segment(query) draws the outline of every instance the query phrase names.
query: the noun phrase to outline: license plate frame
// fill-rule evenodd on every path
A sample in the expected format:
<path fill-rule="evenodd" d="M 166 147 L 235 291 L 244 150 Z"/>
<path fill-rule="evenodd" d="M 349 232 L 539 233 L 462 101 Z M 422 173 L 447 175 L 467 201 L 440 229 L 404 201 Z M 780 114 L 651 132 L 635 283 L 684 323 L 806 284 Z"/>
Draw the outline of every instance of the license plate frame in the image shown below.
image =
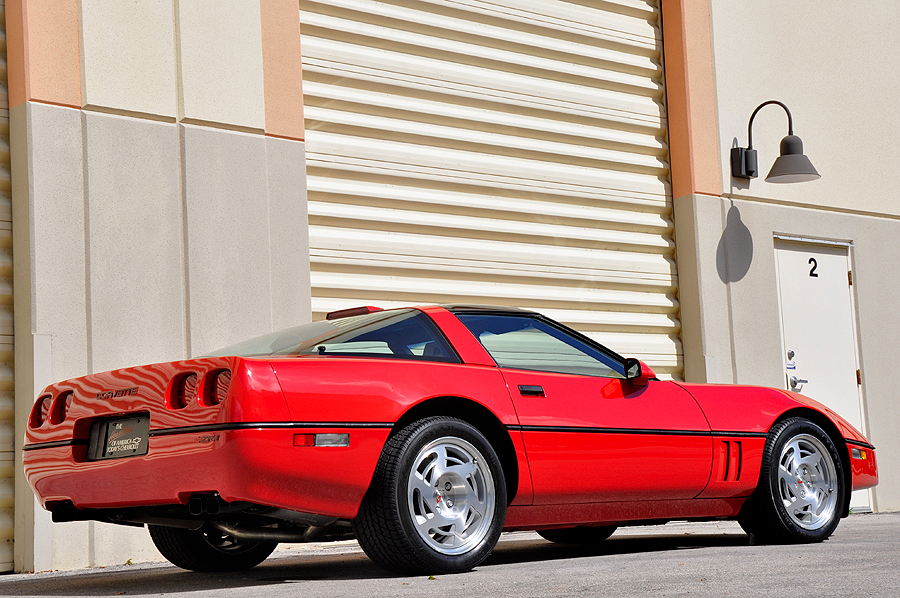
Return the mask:
<path fill-rule="evenodd" d="M 110 418 L 100 419 L 92 423 L 87 458 L 90 461 L 125 458 L 146 455 L 149 451 L 150 414 L 142 413 Z"/>

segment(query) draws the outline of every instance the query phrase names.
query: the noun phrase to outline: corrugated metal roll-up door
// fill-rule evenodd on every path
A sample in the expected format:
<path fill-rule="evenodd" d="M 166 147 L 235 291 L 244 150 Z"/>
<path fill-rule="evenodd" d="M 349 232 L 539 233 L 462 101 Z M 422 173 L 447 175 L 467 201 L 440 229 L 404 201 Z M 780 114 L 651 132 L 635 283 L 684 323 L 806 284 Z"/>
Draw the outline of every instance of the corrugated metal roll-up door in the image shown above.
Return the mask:
<path fill-rule="evenodd" d="M 10 166 L 10 137 L 5 25 L 5 2 L 0 0 L 0 35 L 2 39 L 2 49 L 0 53 L 0 123 L 0 571 L 13 571 L 14 501 L 14 486 L 15 464 L 14 451 L 15 433 L 14 410 L 14 364 L 13 319 L 12 200 Z"/>
<path fill-rule="evenodd" d="M 518 306 L 540 310 L 623 353 L 645 359 L 662 377 L 680 377 L 682 367 L 666 132 L 659 14 L 654 2 L 642 0 L 564 1 L 550 0 L 300 0 L 301 18 L 313 304 L 316 319 L 328 311 L 363 304 L 390 306 L 414 303 L 457 302 Z"/>

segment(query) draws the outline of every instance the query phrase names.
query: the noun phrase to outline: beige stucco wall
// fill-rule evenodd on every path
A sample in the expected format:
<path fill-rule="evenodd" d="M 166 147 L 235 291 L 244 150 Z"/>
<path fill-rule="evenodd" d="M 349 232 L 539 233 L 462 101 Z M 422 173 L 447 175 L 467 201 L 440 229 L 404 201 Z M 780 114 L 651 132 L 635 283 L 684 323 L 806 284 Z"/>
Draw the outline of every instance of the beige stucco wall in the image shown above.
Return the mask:
<path fill-rule="evenodd" d="M 33 400 L 46 383 L 135 364 L 186 358 L 272 330 L 311 320 L 298 12 L 296 5 L 278 0 L 241 0 L 229 3 L 156 1 L 110 5 L 98 0 L 13 0 L 10 45 L 11 127 L 13 174 L 17 433 L 21 438 Z M 90 522 L 54 524 L 36 504 L 20 470 L 16 482 L 16 569 L 21 570 L 67 569 L 160 559 L 145 530 Z M 265 81 L 296 80 L 267 94 Z M 279 57 L 275 64 L 266 63 L 262 55 Z"/>
<path fill-rule="evenodd" d="M 187 121 L 222 124 L 262 131 L 265 126 L 260 0 L 230 0 L 226 2 L 215 0 L 192 0 L 178 3 L 180 69 L 181 73 L 180 106 L 182 119 Z"/>
<path fill-rule="evenodd" d="M 882 107 L 892 105 L 900 77 L 884 58 L 899 53 L 900 41 L 889 28 L 896 6 L 887 0 L 867 4 L 864 10 L 849 11 L 837 3 L 811 5 L 767 0 L 751 3 L 734 0 L 709 0 L 708 4 L 664 0 L 664 4 L 688 21 L 689 27 L 708 26 L 713 69 L 689 68 L 693 56 L 687 51 L 685 73 L 694 74 L 678 102 L 669 102 L 671 120 L 702 119 L 717 126 L 718 158 L 710 159 L 708 148 L 695 147 L 673 127 L 674 208 L 686 379 L 696 381 L 759 384 L 783 388 L 785 384 L 775 262 L 774 234 L 851 242 L 859 353 L 867 432 L 878 451 L 881 480 L 873 495 L 876 511 L 900 510 L 900 413 L 892 387 L 896 338 L 900 335 L 900 316 L 895 307 L 900 287 L 900 252 L 895 241 L 900 233 L 900 207 L 889 179 L 892 173 L 894 134 L 900 127 L 900 115 Z M 764 178 L 778 154 L 779 142 L 787 133 L 787 117 L 777 105 L 764 108 L 753 122 L 754 147 L 758 150 L 761 176 L 749 182 L 731 179 L 729 153 L 732 145 L 746 146 L 748 118 L 758 105 L 772 98 L 786 103 L 793 115 L 795 133 L 803 139 L 806 152 L 822 176 L 818 181 L 785 185 L 768 184 Z M 715 171 L 722 181 L 719 193 L 696 177 L 697 170 Z M 713 112 L 696 107 L 708 105 L 710 96 L 716 97 Z M 674 62 L 667 47 L 667 67 Z M 702 36 L 684 42 L 688 48 Z"/>
<path fill-rule="evenodd" d="M 84 105 L 100 109 L 128 111 L 160 116 L 174 122 L 177 111 L 176 42 L 174 9 L 171 0 L 154 0 L 138 2 L 107 2 L 103 0 L 79 0 L 79 29 L 83 61 L 81 70 Z"/>
<path fill-rule="evenodd" d="M 800 3 L 775 0 L 710 0 L 723 188 L 741 197 L 754 197 L 831 209 L 855 211 L 900 217 L 900 204 L 891 192 L 896 164 L 894 139 L 900 127 L 900 113 L 890 109 L 900 85 L 900 76 L 891 59 L 900 53 L 900 38 L 896 34 L 896 1 L 874 0 L 857 9 L 838 2 Z M 800 185 L 770 185 L 762 182 L 778 153 L 778 144 L 787 131 L 787 118 L 778 106 L 765 107 L 754 120 L 753 143 L 758 150 L 762 176 L 747 189 L 732 185 L 727 155 L 736 137 L 741 147 L 747 144 L 747 123 L 754 108 L 770 98 L 784 102 L 793 113 L 795 134 L 801 136 L 807 154 L 822 176 L 820 180 Z"/>

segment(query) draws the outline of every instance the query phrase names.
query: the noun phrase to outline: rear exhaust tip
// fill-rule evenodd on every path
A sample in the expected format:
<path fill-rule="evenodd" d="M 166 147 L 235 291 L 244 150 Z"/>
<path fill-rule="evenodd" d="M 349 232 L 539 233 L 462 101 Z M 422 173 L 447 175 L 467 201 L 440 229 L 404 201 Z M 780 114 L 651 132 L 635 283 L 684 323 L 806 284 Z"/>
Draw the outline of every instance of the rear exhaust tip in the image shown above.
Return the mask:
<path fill-rule="evenodd" d="M 218 497 L 211 497 L 206 499 L 206 512 L 211 515 L 214 515 L 219 513 L 220 506 L 219 502 Z"/>
<path fill-rule="evenodd" d="M 190 514 L 194 516 L 198 516 L 203 514 L 204 508 L 204 501 L 199 497 L 191 497 L 188 501 L 188 509 Z"/>

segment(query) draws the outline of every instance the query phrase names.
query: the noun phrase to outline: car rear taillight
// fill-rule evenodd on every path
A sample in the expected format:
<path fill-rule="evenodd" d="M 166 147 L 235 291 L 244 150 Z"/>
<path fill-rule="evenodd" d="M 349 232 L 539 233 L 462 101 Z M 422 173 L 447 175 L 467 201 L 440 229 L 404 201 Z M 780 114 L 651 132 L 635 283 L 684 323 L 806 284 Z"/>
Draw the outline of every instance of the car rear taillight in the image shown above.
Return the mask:
<path fill-rule="evenodd" d="M 33 407 L 29 423 L 30 427 L 34 429 L 42 427 L 41 426 L 48 418 L 52 401 L 52 395 L 44 395 L 38 399 Z"/>
<path fill-rule="evenodd" d="M 178 382 L 173 396 L 172 407 L 178 409 L 186 407 L 189 403 L 195 399 L 197 395 L 198 377 L 196 374 L 189 374 L 182 377 Z"/>
<path fill-rule="evenodd" d="M 210 390 L 209 402 L 214 405 L 219 404 L 225 400 L 230 386 L 232 375 L 231 370 L 224 370 L 215 374 Z"/>
<path fill-rule="evenodd" d="M 72 402 L 73 396 L 72 390 L 59 395 L 53 403 L 49 414 L 50 423 L 54 425 L 62 423 L 66 418 L 67 414 Z"/>

